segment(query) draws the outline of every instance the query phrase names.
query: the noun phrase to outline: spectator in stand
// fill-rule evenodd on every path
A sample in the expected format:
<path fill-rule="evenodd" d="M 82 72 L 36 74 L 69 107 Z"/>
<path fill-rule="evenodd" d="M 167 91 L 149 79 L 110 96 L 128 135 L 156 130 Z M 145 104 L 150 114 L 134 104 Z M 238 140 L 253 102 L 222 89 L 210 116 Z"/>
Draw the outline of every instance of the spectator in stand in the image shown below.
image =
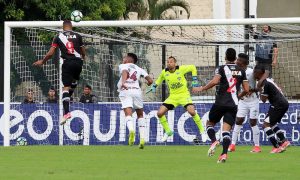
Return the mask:
<path fill-rule="evenodd" d="M 57 100 L 56 92 L 54 87 L 50 87 L 49 91 L 48 92 L 47 103 L 58 103 L 58 98 Z"/>
<path fill-rule="evenodd" d="M 96 96 L 92 94 L 90 93 L 92 93 L 92 89 L 90 85 L 85 85 L 83 95 L 81 97 L 79 102 L 84 103 L 92 103 L 96 102 Z"/>
<path fill-rule="evenodd" d="M 25 98 L 23 102 L 25 104 L 35 103 L 34 99 L 33 98 L 34 93 L 32 89 L 28 89 L 27 94 L 26 92 Z"/>

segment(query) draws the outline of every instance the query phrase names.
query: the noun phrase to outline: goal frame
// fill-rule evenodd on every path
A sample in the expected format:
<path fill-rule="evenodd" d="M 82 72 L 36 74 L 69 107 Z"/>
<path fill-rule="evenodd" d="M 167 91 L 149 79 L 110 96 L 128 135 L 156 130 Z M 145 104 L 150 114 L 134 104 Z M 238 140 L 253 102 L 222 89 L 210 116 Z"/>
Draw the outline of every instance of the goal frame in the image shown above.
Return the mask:
<path fill-rule="evenodd" d="M 184 26 L 217 25 L 237 25 L 260 24 L 300 24 L 300 17 L 294 17 L 290 18 L 267 18 L 245 19 L 204 19 L 182 20 L 145 20 L 115 21 L 82 21 L 77 23 L 73 23 L 73 27 L 86 27 L 90 26 L 97 27 L 120 27 L 149 26 Z M 4 83 L 4 96 L 3 123 L 2 121 L 3 129 L 3 146 L 10 146 L 10 119 L 9 115 L 10 109 L 10 98 L 11 94 L 10 89 L 10 63 L 11 59 L 10 56 L 11 52 L 10 48 L 11 42 L 11 28 L 34 27 L 61 27 L 63 22 L 64 21 L 4 21 L 4 47 L 8 47 L 4 49 L 4 72 L 5 76 Z"/>

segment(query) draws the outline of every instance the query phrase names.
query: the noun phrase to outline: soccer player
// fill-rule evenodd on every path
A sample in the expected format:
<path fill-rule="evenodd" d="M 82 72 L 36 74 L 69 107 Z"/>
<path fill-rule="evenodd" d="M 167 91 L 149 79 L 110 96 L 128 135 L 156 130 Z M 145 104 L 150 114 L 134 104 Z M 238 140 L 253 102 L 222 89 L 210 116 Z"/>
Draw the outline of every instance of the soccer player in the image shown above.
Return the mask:
<path fill-rule="evenodd" d="M 152 78 L 148 74 L 145 70 L 137 66 L 136 64 L 138 60 L 136 54 L 132 53 L 128 53 L 123 59 L 123 64 L 119 64 L 120 79 L 118 83 L 118 88 L 119 96 L 122 106 L 122 108 L 125 114 L 125 119 L 127 126 L 129 130 L 129 139 L 128 141 L 129 145 L 133 145 L 135 141 L 135 131 L 134 127 L 132 113 L 134 108 L 137 114 L 140 137 L 139 149 L 143 149 L 145 144 L 145 120 L 143 116 L 143 103 L 142 92 L 139 83 L 140 77 L 144 77 L 147 81 L 147 85 L 150 86 L 153 82 Z"/>
<path fill-rule="evenodd" d="M 56 48 L 59 47 L 63 61 L 62 70 L 62 81 L 64 86 L 63 89 L 62 101 L 63 103 L 64 115 L 60 123 L 61 125 L 65 124 L 67 120 L 71 118 L 71 115 L 69 111 L 69 107 L 70 97 L 73 93 L 73 92 L 77 85 L 77 81 L 79 80 L 81 71 L 82 71 L 83 61 L 85 58 L 85 50 L 82 39 L 81 35 L 77 33 L 72 31 L 72 22 L 66 19 L 63 23 L 63 31 L 58 34 L 54 39 L 52 43 L 51 47 L 48 52 L 42 60 L 38 60 L 32 64 L 36 66 L 41 66 L 47 62 L 51 58 L 55 52 Z"/>
<path fill-rule="evenodd" d="M 248 81 L 246 77 L 245 71 L 239 67 L 235 64 L 236 56 L 236 52 L 233 48 L 229 48 L 226 50 L 226 54 L 225 61 L 226 59 L 226 64 L 219 67 L 216 71 L 216 73 L 212 80 L 206 85 L 202 87 L 198 87 L 196 91 L 204 91 L 210 89 L 219 83 L 219 87 L 217 91 L 216 98 L 215 102 L 211 108 L 209 114 L 209 119 L 206 126 L 207 128 L 207 133 L 212 143 L 208 151 L 208 156 L 213 156 L 216 148 L 220 143 L 216 139 L 214 127 L 221 119 L 223 117 L 222 135 L 223 143 L 223 152 L 219 157 L 217 163 L 223 163 L 226 161 L 227 157 L 228 148 L 231 142 L 230 131 L 235 122 L 238 102 L 238 98 L 240 98 L 247 94 L 249 90 L 249 86 Z M 244 91 L 239 94 L 241 83 Z"/>
<path fill-rule="evenodd" d="M 229 147 L 228 151 L 232 152 L 235 151 L 235 146 L 244 121 L 247 114 L 249 113 L 250 120 L 249 121 L 253 134 L 254 147 L 250 152 L 257 153 L 261 152 L 261 149 L 259 145 L 259 136 L 260 132 L 258 127 L 257 125 L 257 121 L 259 113 L 259 102 L 258 93 L 253 91 L 256 87 L 256 81 L 254 78 L 253 73 L 253 69 L 248 67 L 249 61 L 248 55 L 244 54 L 245 53 L 240 53 L 236 62 L 237 65 L 246 72 L 246 76 L 248 80 L 250 88 L 250 90 L 249 95 L 245 96 L 239 100 L 238 107 L 237 117 L 232 136 L 232 143 Z"/>
<path fill-rule="evenodd" d="M 284 96 L 280 88 L 270 79 L 267 79 L 263 81 L 262 93 L 261 91 L 260 99 L 265 103 L 268 98 L 270 105 L 269 110 L 266 118 L 264 121 L 263 127 L 266 134 L 273 146 L 274 146 L 270 153 L 280 153 L 284 151 L 290 144 L 290 143 L 286 138 L 283 132 L 276 124 L 280 123 L 282 118 L 287 111 L 289 107 L 289 104 L 287 100 Z M 265 71 L 265 67 L 261 65 L 257 65 L 254 69 L 254 76 L 256 80 L 261 79 Z"/>
<path fill-rule="evenodd" d="M 173 136 L 173 132 L 169 126 L 165 115 L 168 111 L 173 109 L 180 105 L 184 107 L 192 117 L 198 128 L 201 134 L 204 132 L 204 129 L 200 118 L 196 111 L 191 98 L 190 93 L 187 86 L 187 81 L 184 75 L 189 72 L 192 72 L 192 80 L 193 78 L 192 85 L 193 89 L 199 86 L 197 78 L 197 70 L 195 65 L 188 65 L 176 66 L 176 57 L 170 56 L 167 61 L 167 68 L 163 70 L 154 84 L 152 84 L 151 89 L 147 92 L 155 92 L 157 86 L 161 84 L 165 80 L 169 89 L 170 95 L 164 102 L 160 107 L 157 113 L 159 120 L 163 127 L 165 131 L 164 135 L 161 142 L 165 142 L 169 136 Z"/>

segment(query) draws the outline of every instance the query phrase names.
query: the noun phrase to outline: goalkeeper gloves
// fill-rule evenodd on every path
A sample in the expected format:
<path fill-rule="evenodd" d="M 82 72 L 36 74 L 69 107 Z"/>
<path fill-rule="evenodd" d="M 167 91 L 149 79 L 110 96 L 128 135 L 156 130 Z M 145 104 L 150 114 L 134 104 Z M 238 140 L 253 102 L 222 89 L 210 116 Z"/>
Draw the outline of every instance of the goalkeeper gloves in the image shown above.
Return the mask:
<path fill-rule="evenodd" d="M 193 76 L 192 79 L 192 87 L 199 87 L 199 84 L 197 76 Z"/>
<path fill-rule="evenodd" d="M 156 91 L 156 89 L 157 85 L 153 83 L 146 92 L 147 95 L 150 91 L 151 92 L 155 93 Z"/>

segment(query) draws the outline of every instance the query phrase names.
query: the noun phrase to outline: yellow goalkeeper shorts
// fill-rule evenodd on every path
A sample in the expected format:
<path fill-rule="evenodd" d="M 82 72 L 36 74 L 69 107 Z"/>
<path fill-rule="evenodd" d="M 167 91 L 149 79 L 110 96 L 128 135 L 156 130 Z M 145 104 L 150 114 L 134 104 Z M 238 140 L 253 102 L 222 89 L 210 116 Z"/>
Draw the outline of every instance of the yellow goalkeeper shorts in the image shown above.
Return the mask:
<path fill-rule="evenodd" d="M 174 108 L 175 108 L 180 105 L 182 106 L 186 106 L 188 104 L 193 104 L 192 100 L 190 95 L 181 95 L 177 94 L 175 95 L 171 95 L 163 102 L 166 104 L 170 104 L 174 106 Z"/>

